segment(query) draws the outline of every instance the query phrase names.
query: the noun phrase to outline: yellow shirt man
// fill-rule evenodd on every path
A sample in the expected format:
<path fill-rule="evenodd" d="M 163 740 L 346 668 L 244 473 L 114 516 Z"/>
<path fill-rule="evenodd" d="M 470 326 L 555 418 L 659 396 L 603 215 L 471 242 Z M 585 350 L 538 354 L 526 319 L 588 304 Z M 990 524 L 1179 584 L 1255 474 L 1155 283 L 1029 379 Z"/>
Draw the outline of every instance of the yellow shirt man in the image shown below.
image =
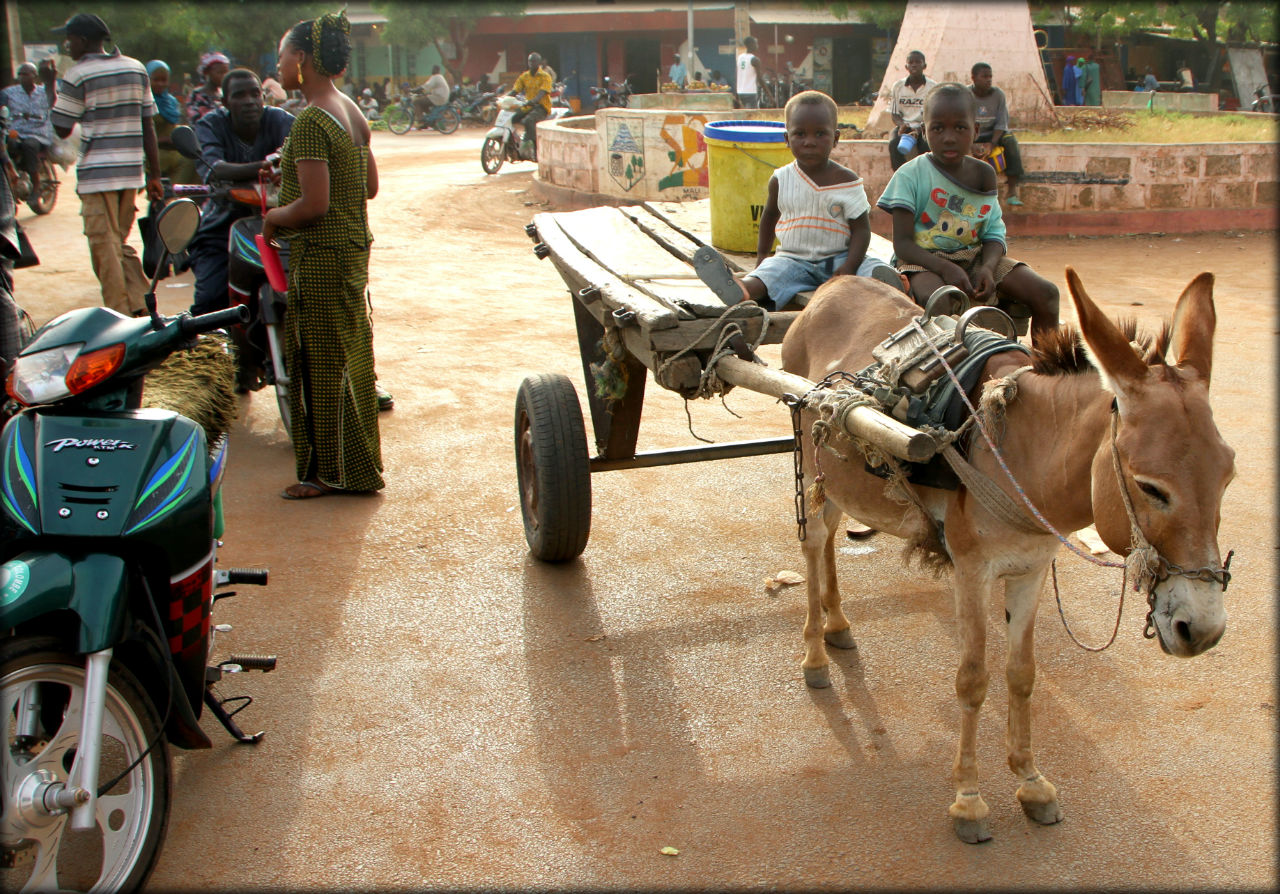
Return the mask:
<path fill-rule="evenodd" d="M 526 70 L 519 75 L 513 85 L 513 91 L 522 92 L 530 102 L 541 91 L 545 91 L 540 103 L 548 114 L 552 110 L 550 94 L 554 86 L 550 74 L 544 69 L 540 68 L 535 74 Z"/>

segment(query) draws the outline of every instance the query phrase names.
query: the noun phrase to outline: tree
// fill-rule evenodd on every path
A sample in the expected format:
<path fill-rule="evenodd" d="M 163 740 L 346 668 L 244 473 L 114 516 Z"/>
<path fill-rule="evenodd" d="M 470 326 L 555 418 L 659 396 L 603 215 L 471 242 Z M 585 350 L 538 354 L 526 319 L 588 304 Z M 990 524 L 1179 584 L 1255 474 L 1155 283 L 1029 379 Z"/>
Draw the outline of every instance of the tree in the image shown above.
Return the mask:
<path fill-rule="evenodd" d="M 266 72 L 274 69 L 274 56 L 280 38 L 290 26 L 327 10 L 331 4 L 320 2 L 281 2 L 274 0 L 172 0 L 163 4 L 131 2 L 127 0 L 99 0 L 91 7 L 111 28 L 111 39 L 123 52 L 144 62 L 156 58 L 164 60 L 178 78 L 183 71 L 194 74 L 201 54 L 215 49 L 229 55 L 234 63 Z M 64 23 L 71 15 L 85 10 L 83 2 L 21 0 L 18 6 L 23 37 L 26 43 L 60 43 L 63 37 L 50 29 Z"/>
<path fill-rule="evenodd" d="M 807 8 L 819 10 L 825 9 L 831 12 L 834 19 L 843 20 L 855 15 L 863 22 L 874 26 L 888 33 L 895 33 L 899 30 L 905 12 L 906 4 L 905 0 L 897 2 L 890 0 L 870 0 L 870 2 L 826 2 L 826 0 L 807 0 L 804 4 Z"/>
<path fill-rule="evenodd" d="M 387 25 L 381 32 L 383 42 L 415 50 L 430 43 L 434 46 L 455 83 L 460 83 L 468 55 L 468 41 L 479 19 L 488 16 L 522 16 L 525 10 L 525 3 L 496 0 L 473 2 L 446 2 L 426 4 L 401 0 L 401 2 L 374 2 L 374 9 L 387 17 Z M 452 52 L 446 53 L 445 41 L 449 44 Z"/>
<path fill-rule="evenodd" d="M 1272 4 L 1222 0 L 1218 2 L 1181 2 L 1167 3 L 1145 2 L 1114 3 L 1101 0 L 1088 0 L 1077 5 L 1037 4 L 1062 11 L 1073 32 L 1095 40 L 1098 47 L 1104 42 L 1120 42 L 1134 33 L 1168 26 L 1172 37 L 1197 41 L 1201 46 L 1201 58 L 1208 60 L 1202 81 L 1211 93 L 1216 90 L 1221 78 L 1220 57 L 1226 45 L 1263 42 L 1275 43 L 1277 38 L 1277 21 L 1275 8 Z"/>

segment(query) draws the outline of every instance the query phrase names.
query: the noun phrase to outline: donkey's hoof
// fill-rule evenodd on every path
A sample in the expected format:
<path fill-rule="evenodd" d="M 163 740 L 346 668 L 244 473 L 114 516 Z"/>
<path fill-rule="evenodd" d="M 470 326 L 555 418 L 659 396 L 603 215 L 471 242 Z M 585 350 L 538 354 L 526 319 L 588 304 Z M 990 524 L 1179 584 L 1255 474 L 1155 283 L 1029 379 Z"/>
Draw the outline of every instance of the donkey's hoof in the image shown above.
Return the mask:
<path fill-rule="evenodd" d="M 1046 802 L 1021 802 L 1022 809 L 1029 818 L 1042 825 L 1050 825 L 1058 823 L 1064 818 L 1057 800 Z"/>
<path fill-rule="evenodd" d="M 824 634 L 824 639 L 827 644 L 833 647 L 841 649 L 852 649 L 856 648 L 856 643 L 850 627 L 842 630 L 828 632 Z"/>
<path fill-rule="evenodd" d="M 815 668 L 803 667 L 804 678 L 808 687 L 817 689 L 828 688 L 831 684 L 829 665 L 825 665 Z"/>
<path fill-rule="evenodd" d="M 978 820 L 953 818 L 954 830 L 958 838 L 965 843 L 976 844 L 988 841 L 992 838 L 986 818 Z"/>

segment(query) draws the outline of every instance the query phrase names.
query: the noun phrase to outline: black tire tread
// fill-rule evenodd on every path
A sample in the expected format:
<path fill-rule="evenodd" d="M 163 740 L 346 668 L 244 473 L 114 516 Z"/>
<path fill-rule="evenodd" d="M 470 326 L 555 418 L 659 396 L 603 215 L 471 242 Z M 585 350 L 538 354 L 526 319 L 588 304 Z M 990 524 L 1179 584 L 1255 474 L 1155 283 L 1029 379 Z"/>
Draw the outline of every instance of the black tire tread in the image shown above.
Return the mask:
<path fill-rule="evenodd" d="M 521 411 L 527 413 L 530 423 L 541 516 L 533 525 L 522 500 L 526 537 L 534 557 L 547 562 L 568 561 L 582 554 L 589 536 L 591 516 L 591 491 L 588 449 L 583 417 L 574 386 L 565 375 L 545 373 L 528 377 L 522 382 L 517 396 L 515 432 L 518 463 Z"/>

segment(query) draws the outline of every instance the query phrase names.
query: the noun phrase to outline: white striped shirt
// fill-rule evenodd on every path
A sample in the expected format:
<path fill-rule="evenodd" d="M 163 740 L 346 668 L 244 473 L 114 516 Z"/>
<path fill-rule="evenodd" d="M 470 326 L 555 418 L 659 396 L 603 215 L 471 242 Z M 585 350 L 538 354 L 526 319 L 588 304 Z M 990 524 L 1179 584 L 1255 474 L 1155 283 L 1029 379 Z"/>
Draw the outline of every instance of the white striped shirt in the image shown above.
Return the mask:
<path fill-rule="evenodd" d="M 92 53 L 81 57 L 59 82 L 57 98 L 49 116 L 56 127 L 70 128 L 78 121 L 81 126 L 80 158 L 77 167 L 77 194 L 97 193 L 145 186 L 143 135 L 143 118 L 151 119 L 157 113 L 145 67 L 137 60 L 117 52 L 111 55 Z"/>
<path fill-rule="evenodd" d="M 793 161 L 772 174 L 778 185 L 778 205 L 780 216 L 775 231 L 780 244 L 777 254 L 805 260 L 817 260 L 837 255 L 848 250 L 851 232 L 849 222 L 867 213 L 870 207 L 861 178 L 828 186 L 817 186 Z"/>

